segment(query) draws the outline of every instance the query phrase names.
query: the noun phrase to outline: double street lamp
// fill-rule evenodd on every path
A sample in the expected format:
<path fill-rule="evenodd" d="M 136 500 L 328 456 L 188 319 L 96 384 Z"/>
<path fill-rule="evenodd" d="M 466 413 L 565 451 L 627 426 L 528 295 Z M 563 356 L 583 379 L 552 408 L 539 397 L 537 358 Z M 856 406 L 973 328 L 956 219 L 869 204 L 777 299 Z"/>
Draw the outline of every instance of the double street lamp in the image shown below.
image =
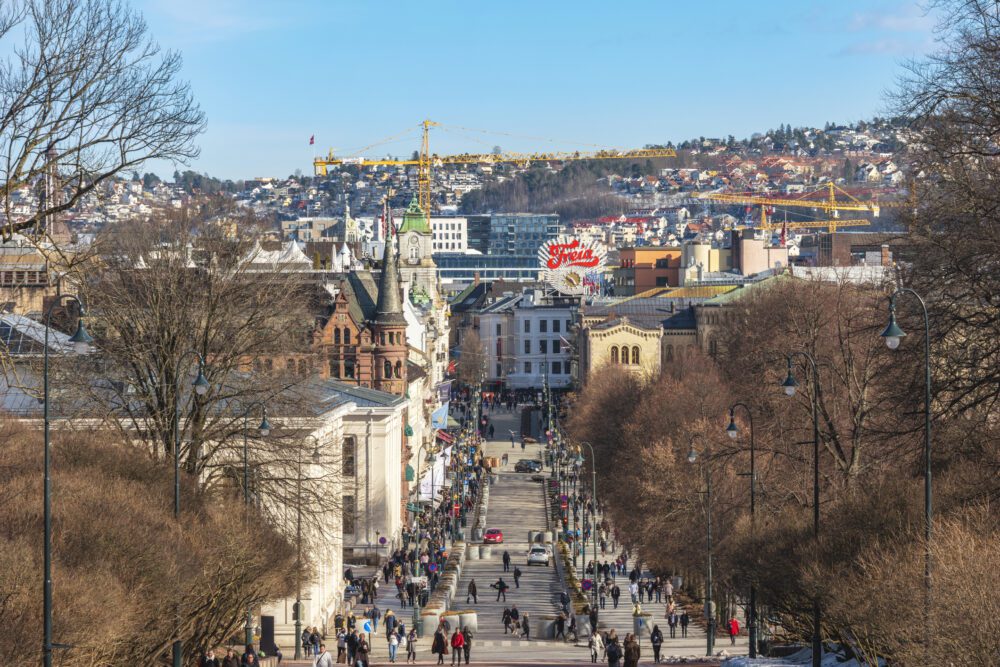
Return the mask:
<path fill-rule="evenodd" d="M 755 505 L 756 496 L 755 473 L 755 445 L 753 421 L 753 415 L 749 406 L 741 402 L 736 402 L 730 406 L 729 413 L 730 420 L 725 432 L 733 441 L 739 436 L 739 429 L 735 421 L 735 408 L 742 408 L 745 412 L 749 423 L 750 445 L 750 504 L 751 526 L 751 543 L 754 539 L 756 518 Z M 757 657 L 757 625 L 756 582 L 755 577 L 751 576 L 748 617 L 749 647 L 749 656 L 753 658 Z"/>
<path fill-rule="evenodd" d="M 175 375 L 174 390 L 174 418 L 173 422 L 174 440 L 173 464 L 174 468 L 174 517 L 179 529 L 181 506 L 180 458 L 181 442 L 180 415 L 181 404 L 180 391 L 180 380 L 182 373 L 183 363 L 190 354 L 198 358 L 198 374 L 192 384 L 196 396 L 204 396 L 210 387 L 209 383 L 204 374 L 205 366 L 205 359 L 200 353 L 192 349 L 181 353 Z M 178 635 L 172 645 L 172 667 L 182 667 L 183 659 L 183 646 L 182 641 Z"/>
<path fill-rule="evenodd" d="M 93 341 L 82 321 L 86 314 L 84 306 L 80 299 L 71 295 L 61 295 L 47 309 L 45 319 L 43 350 L 43 435 L 44 440 L 43 489 L 43 521 L 44 525 L 43 546 L 44 571 L 43 576 L 43 661 L 44 667 L 52 667 L 52 654 L 54 647 L 52 638 L 53 616 L 52 573 L 51 459 L 50 430 L 49 361 L 49 334 L 53 310 L 64 301 L 74 303 L 80 308 L 76 331 L 68 340 L 75 353 L 85 353 Z"/>
<path fill-rule="evenodd" d="M 587 441 L 581 441 L 580 446 L 586 445 L 590 451 L 591 459 L 590 458 L 592 473 L 592 500 L 593 508 L 591 513 L 592 521 L 592 527 L 590 536 L 593 543 L 594 565 L 594 569 L 592 577 L 593 607 L 595 614 L 599 614 L 597 570 L 598 570 L 598 543 L 597 545 L 598 536 L 597 513 L 598 501 L 596 481 L 596 458 L 592 444 Z M 594 627 L 591 632 L 596 632 L 598 628 Z"/>
<path fill-rule="evenodd" d="M 889 302 L 889 321 L 887 327 L 881 334 L 890 350 L 898 349 L 902 338 L 907 334 L 897 325 L 895 310 L 897 298 L 903 294 L 909 294 L 919 302 L 923 313 L 925 329 L 924 346 L 924 385 L 924 511 L 925 515 L 924 592 L 923 614 L 924 618 L 925 650 L 929 650 L 930 640 L 930 623 L 929 618 L 931 603 L 931 591 L 932 581 L 931 574 L 932 556 L 931 551 L 932 529 L 932 481 L 931 458 L 931 379 L 929 314 L 923 298 L 911 288 L 898 288 L 891 296 Z"/>
<path fill-rule="evenodd" d="M 294 619 L 295 637 L 294 660 L 302 660 L 302 618 L 303 614 L 301 596 L 302 546 L 302 452 L 303 448 L 300 444 L 297 449 L 296 496 L 296 599 L 294 605 Z M 314 449 L 312 455 L 312 462 L 317 465 L 320 461 L 319 440 L 312 434 L 306 436 L 314 441 Z"/>
<path fill-rule="evenodd" d="M 706 445 L 704 467 L 706 483 L 707 553 L 706 598 L 704 612 L 707 621 L 706 646 L 706 656 L 712 656 L 713 652 L 715 633 L 715 607 L 713 599 L 713 584 L 712 580 L 713 560 L 712 525 L 711 521 L 712 513 L 712 498 L 711 452 L 710 447 Z M 702 439 L 698 434 L 690 438 L 690 447 L 687 459 L 689 463 L 693 464 L 697 461 L 698 453 L 694 447 L 695 439 Z"/>
<path fill-rule="evenodd" d="M 793 357 L 798 356 L 807 361 L 812 373 L 811 402 L 813 425 L 813 508 L 814 538 L 817 548 L 815 557 L 819 557 L 818 543 L 819 539 L 820 513 L 819 503 L 820 497 L 819 455 L 818 396 L 819 377 L 817 364 L 813 356 L 803 350 L 786 355 L 787 371 L 786 379 L 780 384 L 786 396 L 793 397 L 797 391 L 798 383 L 793 374 Z M 819 599 L 816 595 L 813 600 L 812 667 L 820 667 L 822 659 L 821 624 L 821 615 Z"/>

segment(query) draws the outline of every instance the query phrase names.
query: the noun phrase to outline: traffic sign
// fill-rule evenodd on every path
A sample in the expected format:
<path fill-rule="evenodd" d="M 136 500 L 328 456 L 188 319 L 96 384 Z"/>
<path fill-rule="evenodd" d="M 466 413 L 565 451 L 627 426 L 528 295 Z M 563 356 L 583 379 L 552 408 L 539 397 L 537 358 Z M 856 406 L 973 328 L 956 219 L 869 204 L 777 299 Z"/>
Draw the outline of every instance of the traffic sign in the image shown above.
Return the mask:
<path fill-rule="evenodd" d="M 585 591 L 590 591 L 593 587 L 593 583 L 591 579 L 585 579 L 582 583 L 582 589 Z"/>
<path fill-rule="evenodd" d="M 437 564 L 433 563 L 429 563 L 427 566 L 428 571 L 433 572 L 437 571 Z"/>

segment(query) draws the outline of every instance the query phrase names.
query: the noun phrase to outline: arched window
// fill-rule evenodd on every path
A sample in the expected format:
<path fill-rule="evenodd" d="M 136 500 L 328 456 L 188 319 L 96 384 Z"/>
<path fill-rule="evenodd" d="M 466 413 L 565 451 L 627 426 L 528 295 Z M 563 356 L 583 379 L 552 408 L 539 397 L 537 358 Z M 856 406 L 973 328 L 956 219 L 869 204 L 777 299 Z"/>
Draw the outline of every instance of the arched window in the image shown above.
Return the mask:
<path fill-rule="evenodd" d="M 612 346 L 610 355 L 611 357 L 611 363 L 616 364 L 619 362 L 618 346 Z"/>
<path fill-rule="evenodd" d="M 638 365 L 640 357 L 640 347 L 636 346 L 632 348 L 632 364 Z"/>
<path fill-rule="evenodd" d="M 350 328 L 344 327 L 343 332 L 343 341 L 344 345 L 351 345 L 351 333 Z"/>
<path fill-rule="evenodd" d="M 341 332 L 339 328 L 335 328 L 334 333 L 334 344 L 336 345 L 340 345 L 341 343 Z"/>
<path fill-rule="evenodd" d="M 401 378 L 401 371 L 402 367 L 400 361 L 395 362 L 394 375 L 397 378 Z"/>
<path fill-rule="evenodd" d="M 385 359 L 383 369 L 383 379 L 390 379 L 392 376 L 392 369 L 390 361 L 386 360 Z"/>
<path fill-rule="evenodd" d="M 345 369 L 344 374 L 345 378 L 349 378 L 353 379 L 355 376 L 355 363 L 353 359 L 347 359 L 344 363 L 344 367 Z"/>
<path fill-rule="evenodd" d="M 715 357 L 718 352 L 718 344 L 716 338 L 711 338 L 709 341 L 709 352 L 710 356 Z"/>

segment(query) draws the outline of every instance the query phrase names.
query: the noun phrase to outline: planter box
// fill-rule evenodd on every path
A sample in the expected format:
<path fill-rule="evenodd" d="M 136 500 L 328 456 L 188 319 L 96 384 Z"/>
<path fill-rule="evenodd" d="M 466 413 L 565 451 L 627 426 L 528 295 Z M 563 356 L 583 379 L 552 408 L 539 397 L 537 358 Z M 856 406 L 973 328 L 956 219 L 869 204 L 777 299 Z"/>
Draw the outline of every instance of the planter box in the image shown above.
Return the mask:
<path fill-rule="evenodd" d="M 460 628 L 468 628 L 475 636 L 478 632 L 478 616 L 476 611 L 463 611 L 460 614 Z"/>
<path fill-rule="evenodd" d="M 484 560 L 488 559 L 492 557 L 492 545 L 482 545 L 480 548 L 480 559 Z"/>
<path fill-rule="evenodd" d="M 476 545 L 471 545 L 467 550 L 466 556 L 470 560 L 480 560 L 480 547 Z"/>

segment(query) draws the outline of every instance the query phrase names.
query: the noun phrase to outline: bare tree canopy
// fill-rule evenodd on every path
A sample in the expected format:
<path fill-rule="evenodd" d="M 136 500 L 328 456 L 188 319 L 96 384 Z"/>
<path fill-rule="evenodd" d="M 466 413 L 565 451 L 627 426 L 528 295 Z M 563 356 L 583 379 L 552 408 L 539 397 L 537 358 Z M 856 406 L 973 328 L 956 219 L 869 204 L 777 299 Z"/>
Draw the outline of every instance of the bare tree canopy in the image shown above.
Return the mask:
<path fill-rule="evenodd" d="M 908 220 L 916 250 L 908 282 L 927 297 L 935 343 L 935 399 L 941 411 L 964 415 L 971 423 L 980 422 L 1000 405 L 1000 192 L 995 185 L 1000 179 L 1000 4 L 995 0 L 941 0 L 931 5 L 943 15 L 938 30 L 938 50 L 926 59 L 911 63 L 894 100 L 899 114 L 913 119 L 913 140 L 908 155 L 914 175 L 914 200 L 918 203 Z M 905 300 L 901 312 L 906 330 L 918 330 L 923 325 L 913 303 Z"/>
<path fill-rule="evenodd" d="M 477 332 L 470 330 L 464 336 L 460 348 L 457 378 L 463 383 L 470 385 L 477 385 L 483 380 L 487 358 L 485 347 Z"/>
<path fill-rule="evenodd" d="M 0 61 L 0 190 L 5 216 L 5 236 L 19 230 L 42 229 L 51 215 L 69 209 L 99 184 L 125 170 L 135 169 L 151 158 L 185 162 L 199 155 L 193 141 L 204 127 L 204 116 L 192 97 L 188 84 L 177 79 L 182 64 L 179 54 L 162 50 L 149 36 L 146 23 L 133 9 L 116 0 L 5 0 L 0 3 L 0 44 L 8 55 Z M 39 210 L 28 217 L 12 215 L 12 195 L 24 187 L 45 190 Z"/>

